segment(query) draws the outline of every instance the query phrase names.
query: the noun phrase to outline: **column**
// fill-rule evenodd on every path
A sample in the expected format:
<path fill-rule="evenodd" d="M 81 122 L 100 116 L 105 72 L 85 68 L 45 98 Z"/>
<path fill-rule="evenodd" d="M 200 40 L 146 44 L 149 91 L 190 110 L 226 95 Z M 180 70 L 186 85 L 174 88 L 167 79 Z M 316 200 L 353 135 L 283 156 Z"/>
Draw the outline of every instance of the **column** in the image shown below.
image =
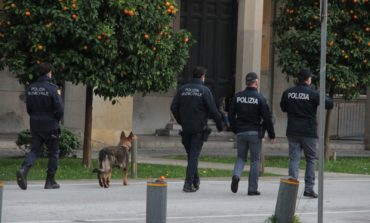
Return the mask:
<path fill-rule="evenodd" d="M 263 5 L 264 1 L 260 0 L 238 0 L 238 20 L 237 43 L 236 80 L 235 86 L 237 92 L 245 88 L 245 75 L 249 72 L 253 71 L 260 75 L 261 69 L 262 38 L 263 16 Z"/>

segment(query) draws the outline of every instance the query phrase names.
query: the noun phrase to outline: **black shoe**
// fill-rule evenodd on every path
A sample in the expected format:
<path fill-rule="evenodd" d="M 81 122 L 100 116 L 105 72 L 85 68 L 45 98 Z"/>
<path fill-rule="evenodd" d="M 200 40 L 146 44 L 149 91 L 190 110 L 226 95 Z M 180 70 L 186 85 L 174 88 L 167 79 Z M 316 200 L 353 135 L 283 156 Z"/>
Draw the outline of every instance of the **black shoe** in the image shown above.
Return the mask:
<path fill-rule="evenodd" d="M 238 185 L 240 178 L 237 176 L 235 175 L 232 177 L 231 190 L 233 193 L 237 193 L 238 189 Z"/>
<path fill-rule="evenodd" d="M 17 183 L 20 188 L 24 190 L 28 189 L 27 188 L 27 171 L 23 168 L 19 169 L 16 173 Z"/>
<path fill-rule="evenodd" d="M 185 184 L 183 188 L 183 191 L 186 192 L 195 192 L 198 190 L 192 185 Z"/>
<path fill-rule="evenodd" d="M 304 194 L 303 195 L 307 197 L 316 198 L 318 197 L 318 194 L 313 191 L 309 192 L 304 191 Z"/>
<path fill-rule="evenodd" d="M 258 191 L 254 191 L 256 192 L 248 192 L 248 195 L 251 196 L 259 196 L 261 193 Z"/>
<path fill-rule="evenodd" d="M 197 190 L 199 190 L 200 186 L 200 184 L 198 181 L 197 183 L 193 183 L 193 187 Z"/>
<path fill-rule="evenodd" d="M 59 189 L 60 187 L 60 185 L 55 181 L 54 177 L 50 177 L 49 179 L 49 176 L 46 180 L 45 184 L 44 189 Z"/>

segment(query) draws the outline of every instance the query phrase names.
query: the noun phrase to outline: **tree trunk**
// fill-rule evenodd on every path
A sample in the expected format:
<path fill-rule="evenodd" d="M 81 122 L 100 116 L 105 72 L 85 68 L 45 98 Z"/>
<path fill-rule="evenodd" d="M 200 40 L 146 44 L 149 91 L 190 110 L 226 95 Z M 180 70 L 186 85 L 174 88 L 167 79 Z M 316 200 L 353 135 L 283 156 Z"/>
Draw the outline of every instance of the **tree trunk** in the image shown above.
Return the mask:
<path fill-rule="evenodd" d="M 326 111 L 325 129 L 324 138 L 324 157 L 326 161 L 328 161 L 330 157 L 330 124 L 331 121 L 330 121 L 332 110 L 332 109 Z"/>
<path fill-rule="evenodd" d="M 83 165 L 88 168 L 92 167 L 91 166 L 91 145 L 92 125 L 92 115 L 93 91 L 93 87 L 89 86 L 87 86 L 86 92 L 86 96 L 85 117 L 85 125 L 84 134 L 83 155 Z"/>

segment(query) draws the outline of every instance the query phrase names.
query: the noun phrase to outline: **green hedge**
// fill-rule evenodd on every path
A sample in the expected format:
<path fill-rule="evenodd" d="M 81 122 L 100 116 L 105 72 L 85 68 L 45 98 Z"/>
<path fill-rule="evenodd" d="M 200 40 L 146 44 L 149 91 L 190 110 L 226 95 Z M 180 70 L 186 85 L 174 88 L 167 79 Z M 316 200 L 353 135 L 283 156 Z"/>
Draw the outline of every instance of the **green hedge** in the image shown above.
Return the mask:
<path fill-rule="evenodd" d="M 63 127 L 62 126 L 59 141 L 60 152 L 59 154 L 60 158 L 68 157 L 73 156 L 75 155 L 75 151 L 81 147 L 81 145 L 80 138 L 75 134 L 69 130 Z M 17 138 L 16 143 L 19 148 L 25 152 L 27 152 L 30 150 L 31 140 L 31 134 L 29 129 L 24 129 L 26 130 L 23 130 L 19 133 Z M 43 148 L 44 152 L 44 156 L 47 156 L 47 150 L 44 144 Z"/>

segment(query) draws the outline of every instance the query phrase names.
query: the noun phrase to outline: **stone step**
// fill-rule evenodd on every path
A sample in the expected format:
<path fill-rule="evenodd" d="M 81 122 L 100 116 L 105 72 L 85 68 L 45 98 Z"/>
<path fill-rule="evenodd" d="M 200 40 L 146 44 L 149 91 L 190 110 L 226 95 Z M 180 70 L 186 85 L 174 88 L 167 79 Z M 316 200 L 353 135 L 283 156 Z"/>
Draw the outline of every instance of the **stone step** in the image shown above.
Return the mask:
<path fill-rule="evenodd" d="M 181 142 L 181 137 L 177 136 L 139 136 L 138 141 L 138 147 L 142 152 L 149 151 L 153 152 L 158 151 L 183 151 L 183 146 Z M 236 138 L 222 135 L 222 131 L 219 136 L 211 136 L 208 141 L 204 143 L 202 153 L 205 152 L 208 154 L 227 155 L 234 154 L 236 146 L 235 139 Z M 363 141 L 346 141 L 332 140 L 330 144 L 331 153 L 335 152 L 337 156 L 370 156 L 370 150 L 365 150 L 365 147 Z M 270 144 L 267 138 L 263 140 L 263 150 L 266 155 L 288 156 L 288 143 L 286 138 L 278 138 L 275 144 Z"/>

